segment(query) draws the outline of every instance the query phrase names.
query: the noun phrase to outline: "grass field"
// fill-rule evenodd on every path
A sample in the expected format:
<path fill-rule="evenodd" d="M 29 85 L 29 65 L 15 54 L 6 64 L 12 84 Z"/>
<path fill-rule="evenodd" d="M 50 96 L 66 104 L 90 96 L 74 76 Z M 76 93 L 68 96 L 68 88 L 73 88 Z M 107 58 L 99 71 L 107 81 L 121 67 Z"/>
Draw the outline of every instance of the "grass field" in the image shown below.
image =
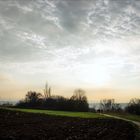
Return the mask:
<path fill-rule="evenodd" d="M 29 109 L 13 108 L 7 108 L 5 109 L 19 111 L 23 112 L 34 113 L 38 113 L 50 115 L 62 116 L 73 117 L 88 118 L 107 118 L 107 117 L 103 115 L 98 113 L 86 112 L 77 112 L 65 111 L 61 111 L 47 110 L 33 109 Z M 140 122 L 140 116 L 136 115 L 121 113 L 108 113 L 109 115 L 116 116 L 127 119 L 134 121 Z"/>
<path fill-rule="evenodd" d="M 116 116 L 127 119 L 134 121 L 140 122 L 140 116 L 139 115 L 135 115 L 124 113 L 106 113 L 113 116 Z"/>
<path fill-rule="evenodd" d="M 88 118 L 106 118 L 106 117 L 98 113 L 86 112 L 77 112 L 63 111 L 57 111 L 47 110 L 33 109 L 26 109 L 12 108 L 7 108 L 5 109 L 19 111 L 24 112 L 35 113 L 39 113 L 51 115 L 63 116 L 72 117 Z"/>

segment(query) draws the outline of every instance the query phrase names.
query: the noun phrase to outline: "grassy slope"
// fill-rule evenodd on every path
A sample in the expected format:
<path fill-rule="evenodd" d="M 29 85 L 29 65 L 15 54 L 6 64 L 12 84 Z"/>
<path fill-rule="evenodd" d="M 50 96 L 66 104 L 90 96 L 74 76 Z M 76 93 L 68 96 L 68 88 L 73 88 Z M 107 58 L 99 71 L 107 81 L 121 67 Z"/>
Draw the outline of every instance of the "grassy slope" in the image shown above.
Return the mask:
<path fill-rule="evenodd" d="M 74 117 L 89 118 L 107 118 L 105 116 L 98 114 L 100 113 L 85 112 L 77 112 L 63 111 L 57 111 L 47 110 L 33 109 L 26 109 L 12 108 L 8 108 L 6 109 L 12 110 L 25 112 L 34 113 L 41 113 L 51 115 L 65 116 L 70 117 Z"/>
<path fill-rule="evenodd" d="M 139 115 L 135 115 L 123 113 L 109 113 L 107 114 L 120 117 L 134 121 L 140 122 L 140 116 Z"/>

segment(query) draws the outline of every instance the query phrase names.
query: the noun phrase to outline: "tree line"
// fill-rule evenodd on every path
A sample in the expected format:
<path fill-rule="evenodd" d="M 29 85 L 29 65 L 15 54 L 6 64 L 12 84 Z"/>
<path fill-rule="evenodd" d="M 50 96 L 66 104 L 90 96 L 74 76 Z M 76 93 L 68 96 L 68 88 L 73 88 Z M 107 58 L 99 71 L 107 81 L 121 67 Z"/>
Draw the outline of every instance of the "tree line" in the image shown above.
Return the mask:
<path fill-rule="evenodd" d="M 55 110 L 72 111 L 85 111 L 83 112 L 89 111 L 89 107 L 86 95 L 85 96 L 85 91 L 81 89 L 77 89 L 75 90 L 73 95 L 69 98 L 66 98 L 62 96 L 55 95 L 51 95 L 51 88 L 47 85 L 46 85 L 44 90 L 44 94 L 38 93 L 34 91 L 30 91 L 26 94 L 25 99 L 19 101 L 16 105 L 16 107 L 25 108 L 35 108 L 44 109 Z"/>
<path fill-rule="evenodd" d="M 89 108 L 89 106 L 87 98 L 85 94 L 85 91 L 81 89 L 76 89 L 73 94 L 70 98 L 66 98 L 62 96 L 54 95 L 51 94 L 51 87 L 46 84 L 45 86 L 44 93 L 42 94 L 35 91 L 30 91 L 26 94 L 24 99 L 19 101 L 15 106 L 15 107 L 26 108 L 46 109 L 53 110 L 73 111 L 84 111 L 101 112 L 99 113 L 108 112 L 120 112 L 129 113 L 133 114 L 140 115 L 140 99 L 138 98 L 131 99 L 130 101 L 124 109 L 121 108 L 123 107 L 119 104 L 117 102 L 116 104 L 114 99 L 104 99 L 100 101 L 99 105 L 99 109 L 95 109 L 95 107 Z M 13 105 L 9 103 L 5 103 L 1 106 L 10 107 Z"/>
<path fill-rule="evenodd" d="M 138 115 L 140 115 L 140 99 L 138 98 L 133 98 L 135 99 L 131 99 L 124 109 L 122 109 L 121 105 L 117 103 L 116 104 L 114 99 L 104 99 L 100 101 L 100 106 L 98 110 L 96 111 L 101 112 L 120 112 L 133 114 Z"/>

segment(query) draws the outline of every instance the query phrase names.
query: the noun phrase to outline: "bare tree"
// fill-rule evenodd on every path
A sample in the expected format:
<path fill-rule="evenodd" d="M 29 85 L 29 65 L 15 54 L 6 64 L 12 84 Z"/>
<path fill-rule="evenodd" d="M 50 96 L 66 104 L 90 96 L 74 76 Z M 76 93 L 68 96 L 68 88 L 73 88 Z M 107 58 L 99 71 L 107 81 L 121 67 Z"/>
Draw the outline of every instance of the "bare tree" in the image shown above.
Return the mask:
<path fill-rule="evenodd" d="M 80 111 L 88 111 L 89 109 L 89 107 L 86 95 L 85 96 L 85 91 L 81 89 L 76 89 L 74 92 L 73 96 L 71 97 L 69 101 L 71 110 Z"/>
<path fill-rule="evenodd" d="M 73 97 L 72 95 L 71 99 L 76 100 L 81 100 L 79 101 L 86 100 L 87 102 L 87 97 L 85 95 L 85 91 L 81 89 L 76 89 L 74 92 Z"/>
<path fill-rule="evenodd" d="M 44 98 L 46 99 L 50 97 L 51 97 L 51 87 L 49 87 L 47 83 L 46 83 L 44 91 Z"/>
<path fill-rule="evenodd" d="M 111 111 L 115 103 L 115 100 L 113 99 L 104 99 L 100 101 L 100 110 L 107 111 Z"/>

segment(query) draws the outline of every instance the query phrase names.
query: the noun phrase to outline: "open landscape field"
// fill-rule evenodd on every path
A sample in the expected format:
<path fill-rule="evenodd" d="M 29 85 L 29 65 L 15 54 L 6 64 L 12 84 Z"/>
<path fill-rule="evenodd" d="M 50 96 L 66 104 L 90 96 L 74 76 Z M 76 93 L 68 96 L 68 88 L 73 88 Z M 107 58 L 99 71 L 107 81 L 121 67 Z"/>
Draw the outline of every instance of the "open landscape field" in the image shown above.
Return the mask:
<path fill-rule="evenodd" d="M 140 0 L 0 0 L 0 140 L 140 140 Z"/>
<path fill-rule="evenodd" d="M 39 111 L 35 113 L 29 113 L 19 111 L 11 110 L 0 109 L 0 139 L 8 139 L 15 140 L 20 139 L 20 140 L 24 139 L 28 140 L 29 139 L 39 139 L 56 140 L 60 140 L 58 139 L 65 140 L 85 140 L 89 139 L 94 140 L 134 140 L 135 138 L 135 134 L 136 128 L 130 123 L 120 120 L 104 117 L 94 114 L 92 115 L 96 117 L 91 118 L 85 117 L 87 118 L 73 117 L 68 117 L 52 115 L 42 114 Z M 35 110 L 27 110 L 32 112 Z M 81 113 L 77 113 L 75 114 L 79 114 Z M 68 114 L 68 112 L 65 113 Z"/>

